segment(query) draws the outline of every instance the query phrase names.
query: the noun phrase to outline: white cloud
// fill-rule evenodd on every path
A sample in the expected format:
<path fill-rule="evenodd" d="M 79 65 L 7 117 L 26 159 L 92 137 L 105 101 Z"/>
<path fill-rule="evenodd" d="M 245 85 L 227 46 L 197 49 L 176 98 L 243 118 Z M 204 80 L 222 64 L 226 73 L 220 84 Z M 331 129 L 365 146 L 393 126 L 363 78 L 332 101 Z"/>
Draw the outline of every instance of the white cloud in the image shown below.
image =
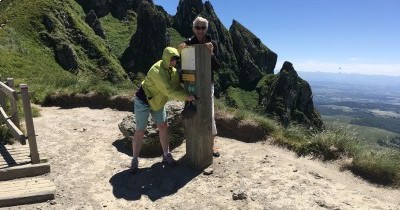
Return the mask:
<path fill-rule="evenodd" d="M 383 75 L 396 76 L 400 76 L 400 63 L 389 64 L 363 63 L 349 62 L 343 63 L 327 62 L 323 62 L 315 60 L 309 60 L 307 61 L 292 61 L 293 65 L 296 71 L 321 72 L 346 73 L 365 74 L 370 75 Z M 279 70 L 282 66 L 283 62 L 279 60 L 275 68 Z"/>

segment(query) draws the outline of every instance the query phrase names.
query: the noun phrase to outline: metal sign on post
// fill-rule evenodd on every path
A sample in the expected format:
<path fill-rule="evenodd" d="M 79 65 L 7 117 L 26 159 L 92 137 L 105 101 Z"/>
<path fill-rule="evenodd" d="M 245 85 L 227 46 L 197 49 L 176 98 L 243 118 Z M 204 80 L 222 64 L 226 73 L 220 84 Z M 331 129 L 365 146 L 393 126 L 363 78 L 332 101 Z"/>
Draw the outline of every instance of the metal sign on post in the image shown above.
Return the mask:
<path fill-rule="evenodd" d="M 211 54 L 205 45 L 194 45 L 183 49 L 181 53 L 182 67 L 182 77 L 186 91 L 190 94 L 196 96 L 197 98 L 193 103 L 196 107 L 196 112 L 192 117 L 184 119 L 186 139 L 186 153 L 190 166 L 195 169 L 201 170 L 211 165 L 213 160 L 212 153 L 213 142 L 212 133 L 212 129 L 211 122 L 212 124 L 211 90 Z"/>

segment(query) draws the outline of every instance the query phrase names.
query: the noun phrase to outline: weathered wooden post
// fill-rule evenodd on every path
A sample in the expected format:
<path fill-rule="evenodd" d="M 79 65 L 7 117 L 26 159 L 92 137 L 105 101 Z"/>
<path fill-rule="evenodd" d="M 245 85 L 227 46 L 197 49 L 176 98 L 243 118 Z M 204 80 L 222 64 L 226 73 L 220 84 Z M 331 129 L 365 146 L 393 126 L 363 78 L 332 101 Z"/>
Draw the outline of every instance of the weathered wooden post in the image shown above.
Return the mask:
<path fill-rule="evenodd" d="M 18 96 L 15 94 L 13 99 L 10 100 L 10 104 L 12 113 L 11 117 L 12 117 L 11 119 L 15 125 L 19 128 L 20 128 L 20 123 L 18 113 L 18 105 L 17 100 L 18 102 Z M 14 79 L 12 78 L 7 78 L 7 84 L 10 88 L 15 90 Z"/>
<path fill-rule="evenodd" d="M 211 56 L 209 51 L 205 45 L 193 45 L 182 50 L 182 78 L 185 84 L 185 88 L 189 94 L 195 95 L 198 98 L 192 103 L 196 106 L 197 112 L 190 118 L 184 119 L 186 139 L 186 153 L 190 166 L 195 169 L 201 170 L 212 164 L 213 159 L 212 154 L 213 140 L 212 136 L 211 101 Z"/>
<path fill-rule="evenodd" d="M 36 135 L 35 133 L 32 115 L 30 100 L 30 98 L 28 90 L 28 86 L 25 84 L 21 84 L 20 87 L 21 91 L 21 95 L 25 117 L 26 130 L 29 144 L 31 158 L 32 164 L 40 163 L 40 159 L 39 157 L 36 139 Z"/>

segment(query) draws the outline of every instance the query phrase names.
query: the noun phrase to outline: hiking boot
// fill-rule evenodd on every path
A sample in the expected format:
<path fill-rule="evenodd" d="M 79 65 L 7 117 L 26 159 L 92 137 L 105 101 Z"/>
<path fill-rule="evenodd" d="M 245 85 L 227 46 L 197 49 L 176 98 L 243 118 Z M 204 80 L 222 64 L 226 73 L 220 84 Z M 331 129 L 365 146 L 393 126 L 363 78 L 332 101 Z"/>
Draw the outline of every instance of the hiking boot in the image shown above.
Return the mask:
<path fill-rule="evenodd" d="M 130 170 L 131 168 L 131 173 L 136 173 L 138 170 L 138 159 L 136 158 L 132 158 L 131 165 Z"/>
<path fill-rule="evenodd" d="M 176 166 L 177 164 L 177 162 L 173 157 L 171 153 L 166 154 L 168 155 L 163 155 L 163 158 L 162 163 L 167 165 L 170 166 Z"/>

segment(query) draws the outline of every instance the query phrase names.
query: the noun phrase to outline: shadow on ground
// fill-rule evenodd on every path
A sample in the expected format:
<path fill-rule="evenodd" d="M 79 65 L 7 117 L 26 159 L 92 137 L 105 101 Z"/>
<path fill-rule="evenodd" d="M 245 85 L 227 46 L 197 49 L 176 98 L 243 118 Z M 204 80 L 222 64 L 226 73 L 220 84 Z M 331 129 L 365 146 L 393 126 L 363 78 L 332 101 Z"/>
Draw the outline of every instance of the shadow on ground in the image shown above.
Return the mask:
<path fill-rule="evenodd" d="M 165 166 L 161 163 L 157 163 L 147 168 L 141 168 L 137 173 L 133 174 L 128 170 L 120 172 L 111 177 L 110 181 L 109 181 L 113 188 L 113 193 L 116 198 L 128 200 L 139 200 L 143 195 L 147 196 L 150 200 L 155 201 L 166 196 L 172 195 L 201 173 L 202 172 L 193 170 L 186 164 L 186 160 L 185 156 L 178 160 L 178 165 L 174 167 Z"/>
<path fill-rule="evenodd" d="M 131 142 L 127 140 L 124 138 L 116 140 L 111 144 L 117 149 L 117 151 L 132 157 L 132 149 Z"/>

